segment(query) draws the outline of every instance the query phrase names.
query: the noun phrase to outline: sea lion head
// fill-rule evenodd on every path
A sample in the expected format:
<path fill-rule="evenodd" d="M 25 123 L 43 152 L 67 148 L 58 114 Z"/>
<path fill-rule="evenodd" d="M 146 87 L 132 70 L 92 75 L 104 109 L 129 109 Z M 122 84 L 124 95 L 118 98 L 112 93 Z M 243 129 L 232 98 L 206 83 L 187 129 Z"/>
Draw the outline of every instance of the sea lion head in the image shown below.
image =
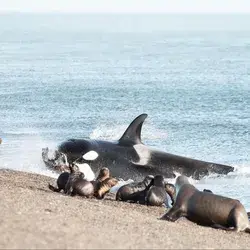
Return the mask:
<path fill-rule="evenodd" d="M 190 182 L 188 177 L 184 175 L 181 175 L 177 177 L 175 184 L 176 191 L 176 195 L 177 195 L 180 189 L 183 185 L 188 184 L 192 185 Z"/>
<path fill-rule="evenodd" d="M 153 185 L 159 187 L 165 187 L 165 181 L 163 176 L 161 175 L 155 175 L 154 179 L 153 180 Z"/>
<path fill-rule="evenodd" d="M 102 181 L 110 177 L 110 170 L 106 167 L 105 167 L 101 168 L 101 169 L 98 176 L 97 176 L 96 180 L 98 181 Z"/>
<path fill-rule="evenodd" d="M 85 177 L 84 173 L 80 172 L 79 167 L 75 164 L 73 163 L 69 165 L 70 172 L 71 174 L 75 174 L 76 176 L 76 174 L 80 177 L 84 178 Z"/>

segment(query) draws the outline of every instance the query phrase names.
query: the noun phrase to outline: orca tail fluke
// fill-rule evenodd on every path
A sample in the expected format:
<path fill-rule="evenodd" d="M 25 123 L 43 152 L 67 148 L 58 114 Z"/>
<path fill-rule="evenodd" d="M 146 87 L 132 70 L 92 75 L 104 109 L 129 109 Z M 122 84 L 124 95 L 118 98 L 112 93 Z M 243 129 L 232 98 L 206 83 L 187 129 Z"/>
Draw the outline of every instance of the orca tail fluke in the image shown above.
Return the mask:
<path fill-rule="evenodd" d="M 142 143 L 141 140 L 141 131 L 143 122 L 144 122 L 148 115 L 146 114 L 141 114 L 133 120 L 126 130 L 122 136 L 119 140 L 119 144 L 138 144 Z"/>

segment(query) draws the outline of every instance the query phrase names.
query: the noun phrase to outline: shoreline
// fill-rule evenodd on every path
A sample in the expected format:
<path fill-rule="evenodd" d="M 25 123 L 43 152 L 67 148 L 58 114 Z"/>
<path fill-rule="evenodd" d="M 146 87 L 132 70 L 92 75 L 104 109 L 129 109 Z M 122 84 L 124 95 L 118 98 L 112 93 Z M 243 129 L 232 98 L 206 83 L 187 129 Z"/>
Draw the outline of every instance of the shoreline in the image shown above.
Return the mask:
<path fill-rule="evenodd" d="M 49 249 L 53 248 L 58 249 L 80 248 L 89 249 L 150 249 L 155 248 L 160 249 L 183 249 L 198 248 L 203 249 L 207 248 L 212 249 L 245 249 L 249 248 L 250 242 L 250 235 L 244 232 L 237 233 L 200 226 L 183 218 L 174 223 L 165 221 L 159 219 L 167 210 L 163 207 L 150 207 L 143 205 L 115 201 L 112 194 L 106 196 L 104 200 L 88 199 L 77 197 L 70 197 L 60 193 L 54 193 L 47 188 L 48 183 L 55 184 L 57 179 L 42 175 L 18 171 L 4 169 L 0 169 L 0 202 L 1 206 L 0 211 L 0 232 L 1 236 L 0 241 L 0 248 L 17 249 L 38 248 Z"/>

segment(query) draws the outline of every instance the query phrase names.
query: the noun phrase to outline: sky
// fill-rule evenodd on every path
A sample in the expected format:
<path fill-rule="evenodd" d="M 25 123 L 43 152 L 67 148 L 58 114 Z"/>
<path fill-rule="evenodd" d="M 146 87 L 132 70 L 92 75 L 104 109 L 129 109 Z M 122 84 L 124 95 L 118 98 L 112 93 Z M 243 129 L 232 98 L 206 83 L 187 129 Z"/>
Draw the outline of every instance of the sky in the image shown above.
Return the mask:
<path fill-rule="evenodd" d="M 12 11 L 23 12 L 75 12 L 94 13 L 92 12 L 103 13 L 250 13 L 250 0 L 0 0 L 0 12 Z"/>

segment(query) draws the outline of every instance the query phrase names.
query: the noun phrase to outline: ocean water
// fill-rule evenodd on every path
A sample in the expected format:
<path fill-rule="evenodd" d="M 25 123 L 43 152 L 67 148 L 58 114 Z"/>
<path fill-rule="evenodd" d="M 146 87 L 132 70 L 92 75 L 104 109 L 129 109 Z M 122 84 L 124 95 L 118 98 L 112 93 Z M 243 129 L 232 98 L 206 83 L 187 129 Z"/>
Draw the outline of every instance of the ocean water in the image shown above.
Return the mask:
<path fill-rule="evenodd" d="M 29 14 L 1 13 L 0 19 L 0 136 L 3 141 L 0 147 L 0 167 L 39 173 L 56 177 L 57 175 L 46 169 L 41 158 L 42 147 L 55 148 L 57 144 L 68 138 L 91 138 L 111 140 L 119 139 L 130 122 L 141 113 L 149 114 L 142 129 L 142 139 L 145 144 L 171 153 L 234 166 L 236 170 L 225 177 L 210 176 L 194 183 L 201 189 L 208 188 L 217 193 L 239 199 L 250 210 L 250 140 L 249 136 L 250 114 L 250 15 L 133 15 L 67 14 Z"/>

